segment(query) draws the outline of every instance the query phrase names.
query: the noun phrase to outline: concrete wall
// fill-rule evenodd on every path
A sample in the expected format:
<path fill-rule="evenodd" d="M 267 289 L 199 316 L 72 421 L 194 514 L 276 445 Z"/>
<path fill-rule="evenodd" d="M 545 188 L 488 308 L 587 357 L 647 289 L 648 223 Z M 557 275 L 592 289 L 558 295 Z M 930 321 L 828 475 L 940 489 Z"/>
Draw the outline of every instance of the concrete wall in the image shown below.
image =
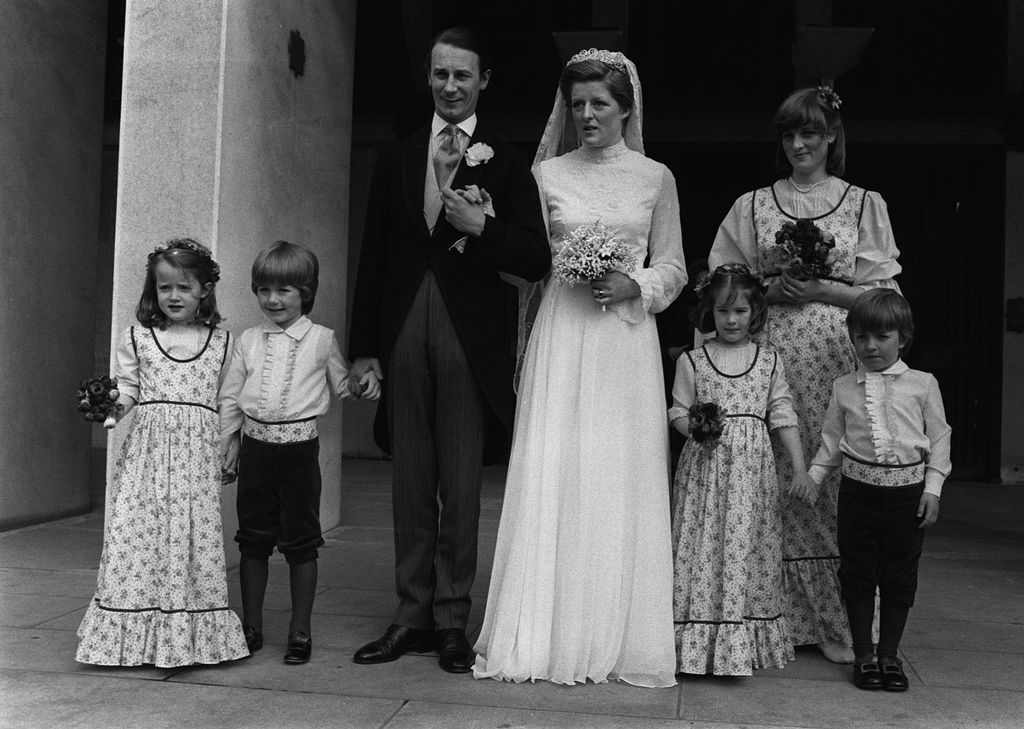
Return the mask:
<path fill-rule="evenodd" d="M 321 263 L 320 291 L 311 318 L 343 334 L 348 237 L 347 220 L 355 2 L 268 0 L 207 0 L 185 3 L 130 0 L 126 25 L 114 282 L 113 336 L 115 340 L 130 323 L 142 282 L 142 267 L 153 246 L 169 237 L 191 236 L 212 247 L 223 272 L 217 295 L 225 327 L 237 334 L 261 319 L 249 285 L 249 270 L 257 252 L 279 238 L 304 244 L 316 251 Z M 341 447 L 341 404 L 321 421 L 321 465 L 324 477 L 322 519 L 325 530 L 340 521 Z M 297 77 L 289 68 L 288 40 L 290 31 L 298 30 L 305 42 L 305 74 Z M 234 487 L 224 490 L 223 507 L 229 561 L 238 559 L 229 541 L 235 530 Z M 114 438 L 108 454 L 108 467 L 120 445 Z"/>
<path fill-rule="evenodd" d="M 93 374 L 93 320 L 95 289 L 107 6 L 106 0 L 80 0 L 72 4 L 55 0 L 21 0 L 4 4 L 0 35 L 0 153 L 4 165 L 0 181 L 0 305 L 5 316 L 0 331 L 0 398 L 0 529 L 88 510 L 91 426 L 77 417 L 74 396 L 79 381 Z"/>

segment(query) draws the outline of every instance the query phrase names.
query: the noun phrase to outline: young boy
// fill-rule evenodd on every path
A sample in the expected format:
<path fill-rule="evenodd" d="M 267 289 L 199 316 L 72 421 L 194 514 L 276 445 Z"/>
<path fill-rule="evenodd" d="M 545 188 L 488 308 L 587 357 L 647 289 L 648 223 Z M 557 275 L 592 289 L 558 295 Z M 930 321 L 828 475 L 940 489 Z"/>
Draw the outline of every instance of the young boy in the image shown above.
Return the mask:
<path fill-rule="evenodd" d="M 251 286 L 266 319 L 237 337 L 220 391 L 222 467 L 228 482 L 238 473 L 237 507 L 239 526 L 235 539 L 242 553 L 239 572 L 243 607 L 243 629 L 251 654 L 262 647 L 262 607 L 268 575 L 268 559 L 276 545 L 289 565 L 292 607 L 285 664 L 307 663 L 312 653 L 311 616 L 316 586 L 318 547 L 323 545 L 319 519 L 321 479 L 316 418 L 328 411 L 331 395 L 348 396 L 348 367 L 332 330 L 311 322 L 306 316 L 313 308 L 318 284 L 318 261 L 314 254 L 304 247 L 280 240 L 259 254 L 252 267 Z"/>
<path fill-rule="evenodd" d="M 925 529 L 938 519 L 941 487 L 950 470 L 950 434 L 937 381 L 931 374 L 911 369 L 899 358 L 909 349 L 913 336 L 913 318 L 907 301 L 895 291 L 878 287 L 859 296 L 847 315 L 848 330 L 861 366 L 855 372 L 837 378 L 822 427 L 821 444 L 806 475 L 797 479 L 796 490 L 812 500 L 817 497 L 817 486 L 833 468 L 842 467 L 838 506 L 839 577 L 853 640 L 855 686 L 868 690 L 904 691 L 910 686 L 897 655 L 909 608 L 913 605 Z M 880 621 L 877 653 L 872 642 L 872 625 L 876 587 L 880 596 Z"/>

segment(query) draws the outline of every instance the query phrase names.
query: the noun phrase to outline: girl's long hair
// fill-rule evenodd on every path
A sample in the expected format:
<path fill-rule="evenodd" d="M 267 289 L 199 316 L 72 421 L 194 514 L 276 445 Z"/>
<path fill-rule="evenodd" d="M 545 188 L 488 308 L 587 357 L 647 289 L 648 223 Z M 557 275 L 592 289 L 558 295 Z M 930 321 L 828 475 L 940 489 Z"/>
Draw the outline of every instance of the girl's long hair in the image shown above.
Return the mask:
<path fill-rule="evenodd" d="M 136 317 L 143 326 L 165 328 L 168 323 L 167 317 L 160 308 L 157 295 L 155 277 L 155 268 L 160 262 L 164 262 L 184 273 L 202 288 L 211 283 L 210 291 L 200 301 L 195 320 L 213 326 L 222 321 L 217 305 L 215 287 L 220 271 L 209 250 L 191 238 L 172 239 L 148 255 L 146 267 L 146 275 L 142 293 L 136 309 Z"/>

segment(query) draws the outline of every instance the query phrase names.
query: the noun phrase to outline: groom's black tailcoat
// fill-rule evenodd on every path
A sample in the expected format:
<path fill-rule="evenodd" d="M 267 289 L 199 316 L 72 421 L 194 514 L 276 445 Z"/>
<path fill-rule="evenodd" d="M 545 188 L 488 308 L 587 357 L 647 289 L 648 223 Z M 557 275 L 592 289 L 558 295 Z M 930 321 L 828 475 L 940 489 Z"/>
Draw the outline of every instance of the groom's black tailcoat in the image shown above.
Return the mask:
<path fill-rule="evenodd" d="M 424 216 L 424 183 L 428 159 L 430 127 L 424 128 L 382 153 L 372 183 L 352 313 L 348 357 L 378 357 L 386 373 L 393 344 L 428 268 L 432 271 L 476 379 L 497 426 L 489 428 L 488 456 L 493 459 L 506 452 L 514 416 L 513 374 L 504 318 L 507 285 L 498 277 L 499 270 L 534 282 L 544 277 L 550 268 L 550 254 L 536 184 L 522 153 L 490 132 L 480 119 L 467 149 L 480 142 L 490 146 L 495 153 L 487 162 L 471 167 L 463 158 L 450 185 L 454 190 L 475 184 L 489 192 L 496 216 L 487 218 L 480 238 L 469 236 L 463 253 L 451 248 L 463 235 L 446 221 L 443 208 L 432 236 Z M 387 404 L 381 402 L 374 431 L 383 450 L 392 452 L 387 429 Z"/>

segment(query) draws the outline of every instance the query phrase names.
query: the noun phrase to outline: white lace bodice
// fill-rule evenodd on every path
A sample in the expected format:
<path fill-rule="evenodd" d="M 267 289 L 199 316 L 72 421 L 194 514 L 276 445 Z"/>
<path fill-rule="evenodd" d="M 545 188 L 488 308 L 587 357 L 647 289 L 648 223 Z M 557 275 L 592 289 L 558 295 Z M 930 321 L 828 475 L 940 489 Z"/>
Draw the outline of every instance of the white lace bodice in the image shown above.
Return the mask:
<path fill-rule="evenodd" d="M 679 294 L 687 280 L 685 262 L 682 247 L 678 197 L 673 176 L 666 166 L 631 150 L 621 141 L 612 147 L 597 149 L 582 147 L 564 155 L 542 162 L 535 171 L 542 198 L 552 251 L 558 252 L 564 236 L 580 226 L 599 220 L 616 235 L 631 243 L 640 267 L 630 275 L 641 287 L 641 297 L 615 306 L 621 318 L 634 322 L 642 320 L 648 311 L 654 313 L 664 310 Z"/>

